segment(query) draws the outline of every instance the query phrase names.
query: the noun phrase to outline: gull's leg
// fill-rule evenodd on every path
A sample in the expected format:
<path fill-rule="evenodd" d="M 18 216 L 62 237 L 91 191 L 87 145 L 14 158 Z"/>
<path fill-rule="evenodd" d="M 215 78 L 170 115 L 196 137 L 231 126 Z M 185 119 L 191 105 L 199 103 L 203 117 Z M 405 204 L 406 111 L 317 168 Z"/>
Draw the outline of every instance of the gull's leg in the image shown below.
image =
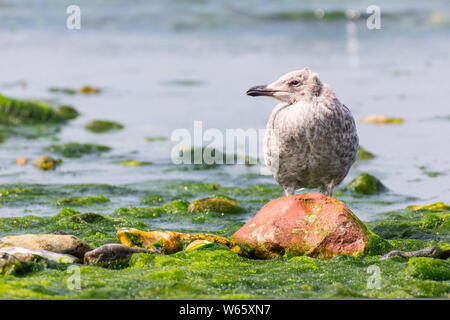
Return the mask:
<path fill-rule="evenodd" d="M 322 185 L 320 188 L 320 193 L 330 196 L 332 196 L 333 191 L 334 187 L 334 182 L 330 182 L 330 183 L 326 185 Z"/>
<path fill-rule="evenodd" d="M 331 196 L 332 196 L 333 191 L 334 187 L 334 182 L 329 183 L 326 187 L 326 195 Z"/>
<path fill-rule="evenodd" d="M 284 191 L 286 196 L 294 195 L 295 193 L 295 187 L 294 185 L 290 185 L 288 186 L 284 186 Z"/>

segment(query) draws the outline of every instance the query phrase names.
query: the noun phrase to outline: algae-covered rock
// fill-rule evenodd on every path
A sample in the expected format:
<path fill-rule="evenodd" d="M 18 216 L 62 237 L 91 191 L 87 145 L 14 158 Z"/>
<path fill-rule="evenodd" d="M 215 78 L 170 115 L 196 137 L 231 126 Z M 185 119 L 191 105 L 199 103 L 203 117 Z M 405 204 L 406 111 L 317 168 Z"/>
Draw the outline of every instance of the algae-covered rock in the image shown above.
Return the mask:
<path fill-rule="evenodd" d="M 283 254 L 287 251 L 292 255 L 306 255 L 318 258 L 328 259 L 340 254 L 355 255 L 361 255 L 371 250 L 370 246 L 376 244 L 371 241 L 372 236 L 370 231 L 348 208 L 345 204 L 335 198 L 318 193 L 311 193 L 284 197 L 272 201 L 263 206 L 261 210 L 246 224 L 231 237 L 237 243 L 243 243 L 254 250 L 253 254 L 260 258 L 272 258 Z"/>
<path fill-rule="evenodd" d="M 42 155 L 34 160 L 32 163 L 35 167 L 41 170 L 46 171 L 55 169 L 62 162 L 59 158 L 58 160 L 48 156 L 44 155 Z"/>
<path fill-rule="evenodd" d="M 94 120 L 85 124 L 84 128 L 94 133 L 102 133 L 114 130 L 119 130 L 124 128 L 124 126 L 123 125 L 116 122 L 105 120 Z"/>
<path fill-rule="evenodd" d="M 408 262 L 408 266 L 405 270 L 404 273 L 406 276 L 424 280 L 428 280 L 445 281 L 450 280 L 450 260 L 442 260 L 424 257 L 413 257 Z"/>
<path fill-rule="evenodd" d="M 407 209 L 415 211 L 450 211 L 450 205 L 447 204 L 443 202 L 437 202 L 437 203 L 420 206 L 414 206 L 416 205 L 408 206 Z"/>
<path fill-rule="evenodd" d="M 66 197 L 61 199 L 56 202 L 56 205 L 61 206 L 78 206 L 91 205 L 97 203 L 101 203 L 108 202 L 111 200 L 110 199 L 102 195 L 97 195 L 95 196 L 74 196 Z"/>
<path fill-rule="evenodd" d="M 107 244 L 86 253 L 84 257 L 84 264 L 90 264 L 104 266 L 116 265 L 126 263 L 130 259 L 133 254 L 138 253 L 146 253 L 151 252 L 145 248 L 141 248 L 131 247 L 126 245 L 120 244 Z"/>
<path fill-rule="evenodd" d="M 129 160 L 121 160 L 123 161 L 118 161 L 114 163 L 124 166 L 131 167 L 137 167 L 151 165 L 154 163 L 147 161 Z"/>
<path fill-rule="evenodd" d="M 67 254 L 62 254 L 49 251 L 45 250 L 35 249 L 33 250 L 20 247 L 7 247 L 3 248 L 0 248 L 0 253 L 7 253 L 15 257 L 22 262 L 28 262 L 35 261 L 36 257 L 45 259 L 53 261 L 58 263 L 65 264 L 70 264 L 79 262 L 79 259 L 77 257 Z"/>
<path fill-rule="evenodd" d="M 446 210 L 447 205 L 441 201 L 437 203 L 421 206 L 409 206 L 404 209 L 385 213 L 376 220 L 370 222 L 373 231 L 387 239 L 418 239 L 427 241 L 432 240 L 443 240 L 448 241 L 450 238 L 450 211 Z"/>
<path fill-rule="evenodd" d="M 137 207 L 129 206 L 131 207 L 124 208 L 120 208 L 114 211 L 113 215 L 116 216 L 121 217 L 125 217 L 148 218 L 153 218 L 160 217 L 163 211 L 161 208 L 155 206 L 143 207 Z"/>
<path fill-rule="evenodd" d="M 373 194 L 381 193 L 382 192 L 387 191 L 387 189 L 378 179 L 371 175 L 366 173 L 363 173 L 350 182 L 346 187 L 347 190 L 354 192 L 368 195 Z"/>
<path fill-rule="evenodd" d="M 16 164 L 20 166 L 24 166 L 28 163 L 28 159 L 23 157 L 19 158 L 17 158 L 15 162 Z"/>
<path fill-rule="evenodd" d="M 73 95 L 78 93 L 83 94 L 97 94 L 101 92 L 101 90 L 100 89 L 89 85 L 85 85 L 77 89 L 66 87 L 54 87 L 48 88 L 49 92 L 58 93 L 62 93 L 70 95 Z"/>
<path fill-rule="evenodd" d="M 88 85 L 81 87 L 78 90 L 79 93 L 84 94 L 97 94 L 101 92 L 102 91 L 98 88 Z"/>
<path fill-rule="evenodd" d="M 146 137 L 145 140 L 149 142 L 164 141 L 168 140 L 167 139 L 167 137 L 161 136 L 156 136 L 154 137 Z"/>
<path fill-rule="evenodd" d="M 363 118 L 362 121 L 364 123 L 383 124 L 401 124 L 403 123 L 403 119 L 401 118 L 396 118 L 388 117 L 384 115 L 373 115 Z"/>
<path fill-rule="evenodd" d="M 68 105 L 62 105 L 57 108 L 57 112 L 66 120 L 72 120 L 78 117 L 79 116 L 79 112 L 73 107 Z"/>
<path fill-rule="evenodd" d="M 450 224 L 449 226 L 450 218 L 450 212 L 445 212 L 447 213 L 428 213 L 423 216 L 421 223 L 421 227 L 425 229 L 440 229 L 444 227 L 445 228 L 449 231 L 450 231 Z"/>
<path fill-rule="evenodd" d="M 12 195 L 16 195 L 24 193 L 31 193 L 32 191 L 32 189 L 26 188 L 16 188 L 12 189 L 0 189 L 0 198 L 3 197 L 11 196 Z"/>
<path fill-rule="evenodd" d="M 226 197 L 209 197 L 195 200 L 190 204 L 188 208 L 188 212 L 207 212 L 228 213 L 238 213 L 242 211 L 242 206 L 241 208 L 240 203 L 233 199 Z"/>
<path fill-rule="evenodd" d="M 5 97 L 0 94 L 0 124 L 15 126 L 41 124 L 59 124 L 65 122 L 65 118 L 51 107 L 43 103 L 13 99 Z"/>
<path fill-rule="evenodd" d="M 407 258 L 416 257 L 423 257 L 436 258 L 441 259 L 439 258 L 444 258 L 445 254 L 444 253 L 440 248 L 435 246 L 431 246 L 420 250 L 408 252 L 397 250 L 392 251 L 382 256 L 379 260 L 386 260 L 395 257 L 403 257 Z"/>
<path fill-rule="evenodd" d="M 85 253 L 94 249 L 84 241 L 72 235 L 41 234 L 24 234 L 26 235 L 11 236 L 7 236 L 0 239 L 0 248 L 11 247 L 21 247 L 27 249 L 36 249 L 45 250 L 53 252 L 72 255 L 81 259 L 83 259 Z"/>
<path fill-rule="evenodd" d="M 64 88 L 52 87 L 48 89 L 49 92 L 56 93 L 62 93 L 70 95 L 76 94 L 77 92 L 77 90 L 70 88 Z"/>
<path fill-rule="evenodd" d="M 0 275 L 17 275 L 23 272 L 24 267 L 20 261 L 15 257 L 14 256 L 7 253 L 0 253 Z"/>
<path fill-rule="evenodd" d="M 372 153 L 368 151 L 361 146 L 359 146 L 358 149 L 357 156 L 357 160 L 367 160 L 375 158 L 375 155 Z"/>
<path fill-rule="evenodd" d="M 102 145 L 87 143 L 81 143 L 72 142 L 63 144 L 55 145 L 51 145 L 46 148 L 50 151 L 60 155 L 67 158 L 78 158 L 84 156 L 82 155 L 98 154 L 110 151 L 111 149 L 110 147 Z"/>
<path fill-rule="evenodd" d="M 116 233 L 121 243 L 130 247 L 140 247 L 148 249 L 154 251 L 168 254 L 177 252 L 183 249 L 181 242 L 174 232 L 166 231 L 156 231 L 146 232 L 132 228 L 127 228 L 121 229 Z"/>
<path fill-rule="evenodd" d="M 198 249 L 202 247 L 209 246 L 209 245 L 213 245 L 214 243 L 210 241 L 206 240 L 196 240 L 192 242 L 185 248 L 185 251 L 190 251 Z"/>
<path fill-rule="evenodd" d="M 84 224 L 96 223 L 101 222 L 106 220 L 106 218 L 99 214 L 89 212 L 85 213 L 81 213 L 69 216 L 70 221 L 78 223 L 86 223 Z"/>
<path fill-rule="evenodd" d="M 222 152 L 217 149 L 210 147 L 191 146 L 187 146 L 179 149 L 179 159 L 182 160 L 181 163 L 190 166 L 195 170 L 200 170 L 211 169 L 215 168 L 219 165 L 226 164 L 226 155 Z M 234 164 L 235 156 L 232 159 Z"/>
<path fill-rule="evenodd" d="M 189 202 L 185 200 L 179 199 L 172 201 L 161 206 L 161 209 L 165 212 L 173 214 L 186 214 L 189 206 Z"/>

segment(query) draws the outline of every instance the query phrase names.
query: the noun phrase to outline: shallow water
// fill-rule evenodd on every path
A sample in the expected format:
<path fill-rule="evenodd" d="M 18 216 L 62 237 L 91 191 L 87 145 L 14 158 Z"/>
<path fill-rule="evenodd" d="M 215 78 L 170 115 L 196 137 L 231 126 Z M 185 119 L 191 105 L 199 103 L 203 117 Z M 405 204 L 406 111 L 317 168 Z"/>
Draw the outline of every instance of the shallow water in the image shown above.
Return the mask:
<path fill-rule="evenodd" d="M 373 174 L 389 188 L 390 193 L 357 199 L 347 195 L 344 199 L 359 217 L 366 221 L 375 219 L 377 213 L 403 208 L 408 204 L 423 204 L 440 201 L 450 202 L 450 114 L 447 100 L 450 42 L 450 4 L 445 1 L 398 1 L 394 4 L 381 0 L 382 30 L 368 30 L 364 19 L 351 21 L 345 17 L 345 9 L 364 10 L 371 2 L 296 1 L 268 2 L 189 1 L 182 4 L 177 1 L 142 2 L 117 1 L 77 1 L 82 11 L 82 30 L 70 31 L 65 26 L 67 1 L 0 1 L 0 34 L 2 45 L 0 52 L 0 93 L 22 99 L 46 99 L 75 106 L 83 115 L 62 128 L 57 142 L 45 137 L 37 139 L 11 138 L 0 145 L 0 185 L 19 184 L 46 184 L 55 186 L 87 183 L 125 185 L 135 188 L 159 188 L 162 180 L 191 180 L 243 187 L 259 183 L 275 184 L 270 175 L 249 179 L 247 173 L 259 173 L 259 167 L 224 166 L 211 170 L 179 170 L 171 163 L 170 152 L 174 143 L 170 141 L 147 142 L 144 137 L 169 136 L 177 127 L 192 130 L 194 120 L 202 120 L 204 129 L 264 128 L 274 102 L 269 99 L 254 99 L 244 95 L 245 90 L 254 85 L 273 81 L 285 72 L 308 66 L 333 88 L 340 100 L 350 108 L 358 121 L 372 113 L 404 118 L 404 124 L 380 126 L 357 122 L 361 145 L 376 155 L 375 159 L 355 164 L 343 185 L 362 172 Z M 40 172 L 31 166 L 19 167 L 13 163 L 19 157 L 34 158 L 44 153 L 43 147 L 69 141 L 98 143 L 110 146 L 114 150 L 100 156 L 86 156 L 80 159 L 65 159 L 61 167 L 51 172 Z M 0 217 L 29 215 L 54 215 L 59 209 L 47 204 L 32 204 L 25 206 L 4 205 L 0 210 Z M 82 128 L 86 121 L 105 118 L 125 124 L 125 130 L 104 134 L 93 134 Z M 93 96 L 56 94 L 48 91 L 50 87 L 79 87 L 86 84 L 101 87 L 102 93 Z M 139 204 L 139 196 L 130 193 L 117 196 L 105 207 L 94 207 L 96 211 L 108 213 L 116 208 Z M 133 168 L 123 167 L 112 162 L 124 159 L 152 161 L 156 165 Z M 316 8 L 335 13 L 332 20 L 318 20 L 314 14 Z M 348 51 L 349 40 L 357 42 L 358 51 Z M 154 227 L 177 228 L 177 224 L 162 223 Z M 356 25 L 356 35 L 350 35 L 347 24 Z M 442 173 L 434 177 L 424 174 L 426 170 Z M 22 81 L 26 82 L 26 87 L 17 84 Z"/>

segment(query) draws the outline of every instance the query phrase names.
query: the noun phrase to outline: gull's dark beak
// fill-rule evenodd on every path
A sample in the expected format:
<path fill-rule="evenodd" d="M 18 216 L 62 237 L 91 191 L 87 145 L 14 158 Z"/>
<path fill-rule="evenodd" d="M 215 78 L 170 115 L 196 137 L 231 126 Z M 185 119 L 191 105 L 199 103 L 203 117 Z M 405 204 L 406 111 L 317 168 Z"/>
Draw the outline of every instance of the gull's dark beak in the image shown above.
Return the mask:
<path fill-rule="evenodd" d="M 260 85 L 252 87 L 246 91 L 246 94 L 250 96 L 273 96 L 273 94 L 277 91 L 270 89 L 269 88 L 268 90 L 267 85 Z"/>

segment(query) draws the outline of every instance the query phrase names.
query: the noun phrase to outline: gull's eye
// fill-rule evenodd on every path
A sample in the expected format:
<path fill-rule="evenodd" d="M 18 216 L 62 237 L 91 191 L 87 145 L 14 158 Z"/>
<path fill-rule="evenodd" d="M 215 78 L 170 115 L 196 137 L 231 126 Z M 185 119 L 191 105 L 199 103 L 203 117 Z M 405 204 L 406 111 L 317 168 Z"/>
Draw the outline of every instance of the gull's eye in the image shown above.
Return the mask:
<path fill-rule="evenodd" d="M 299 81 L 298 80 L 294 80 L 288 83 L 290 84 L 288 85 L 295 86 L 299 84 Z"/>

